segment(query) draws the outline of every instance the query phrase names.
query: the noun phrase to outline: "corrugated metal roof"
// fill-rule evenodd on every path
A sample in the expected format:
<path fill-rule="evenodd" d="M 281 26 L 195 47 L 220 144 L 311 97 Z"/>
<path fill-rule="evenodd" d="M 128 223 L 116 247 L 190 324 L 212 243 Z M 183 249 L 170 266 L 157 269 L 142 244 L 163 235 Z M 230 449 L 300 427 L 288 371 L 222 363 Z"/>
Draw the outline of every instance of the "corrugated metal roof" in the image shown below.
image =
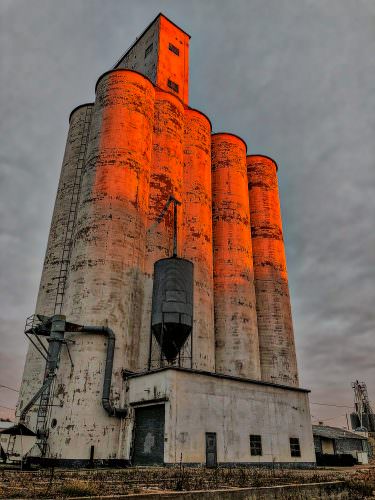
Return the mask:
<path fill-rule="evenodd" d="M 29 436 L 35 436 L 36 434 L 31 430 L 21 423 L 16 424 L 16 425 L 12 424 L 12 426 L 6 429 L 0 430 L 0 434 L 20 435 Z"/>
<path fill-rule="evenodd" d="M 356 439 L 367 440 L 367 438 L 363 436 L 347 430 L 339 428 L 334 427 L 317 425 L 313 425 L 313 435 L 323 437 L 334 439 Z"/>
<path fill-rule="evenodd" d="M 0 431 L 6 429 L 10 428 L 10 427 L 14 426 L 14 422 L 2 421 L 0 421 Z"/>

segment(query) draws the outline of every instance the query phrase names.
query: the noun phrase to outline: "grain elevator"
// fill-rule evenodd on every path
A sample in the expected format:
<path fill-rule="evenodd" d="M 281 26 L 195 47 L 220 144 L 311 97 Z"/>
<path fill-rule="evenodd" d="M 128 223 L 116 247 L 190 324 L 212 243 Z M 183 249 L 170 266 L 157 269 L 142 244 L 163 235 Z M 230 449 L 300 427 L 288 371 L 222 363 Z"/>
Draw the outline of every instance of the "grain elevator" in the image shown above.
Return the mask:
<path fill-rule="evenodd" d="M 110 71 L 103 74 L 96 84 L 95 102 L 81 105 L 72 111 L 35 313 L 27 320 L 25 332 L 30 341 L 24 371 L 17 411 L 18 420 L 36 434 L 36 444 L 28 454 L 29 461 L 62 466 L 205 464 L 210 466 L 223 465 L 285 464 L 295 466 L 311 466 L 315 461 L 307 390 L 299 388 L 275 162 L 267 156 L 248 154 L 245 140 L 230 132 L 213 133 L 210 119 L 188 103 L 189 35 L 160 13 Z"/>

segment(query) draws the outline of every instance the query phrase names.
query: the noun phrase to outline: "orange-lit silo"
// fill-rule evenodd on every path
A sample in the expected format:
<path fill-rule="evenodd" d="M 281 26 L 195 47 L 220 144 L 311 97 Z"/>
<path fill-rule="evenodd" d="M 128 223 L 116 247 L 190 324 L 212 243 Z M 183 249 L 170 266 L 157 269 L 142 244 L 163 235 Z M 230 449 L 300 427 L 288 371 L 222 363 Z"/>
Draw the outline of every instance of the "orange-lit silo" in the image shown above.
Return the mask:
<path fill-rule="evenodd" d="M 183 145 L 184 123 L 184 106 L 179 98 L 168 92 L 156 88 L 155 93 L 155 106 L 152 153 L 152 164 L 150 176 L 150 185 L 148 223 L 148 228 L 146 238 L 145 265 L 145 282 L 143 290 L 143 300 L 142 323 L 140 343 L 139 362 L 138 369 L 146 369 L 148 365 L 151 324 L 152 295 L 154 263 L 158 260 L 173 255 L 173 207 L 170 206 L 164 217 L 158 222 L 160 216 L 170 195 L 181 201 L 183 181 Z M 183 205 L 178 207 L 178 253 L 181 249 L 182 237 Z"/>
<path fill-rule="evenodd" d="M 88 325 L 107 326 L 113 330 L 116 337 L 116 345 L 113 363 L 112 395 L 117 407 L 121 405 L 120 396 L 123 385 L 122 369 L 134 370 L 137 364 L 134 354 L 139 335 L 141 313 L 139 299 L 143 285 L 143 270 L 152 146 L 152 132 L 154 113 L 154 88 L 150 81 L 142 75 L 130 70 L 115 70 L 102 75 L 97 84 L 97 92 L 82 183 L 81 194 L 63 312 L 70 321 Z M 68 345 L 74 365 L 73 369 L 67 351 L 62 349 L 59 372 L 55 385 L 67 393 L 63 409 L 53 407 L 51 416 L 56 418 L 57 424 L 49 438 L 51 454 L 70 456 L 68 443 L 74 434 L 73 426 L 80 422 L 85 428 L 85 432 L 75 436 L 75 447 L 87 455 L 90 442 L 98 443 L 98 458 L 108 456 L 109 450 L 117 449 L 120 425 L 118 418 L 110 421 L 100 401 L 106 357 L 106 339 L 99 335 L 84 334 L 74 335 L 74 344 Z"/>
<path fill-rule="evenodd" d="M 251 245 L 246 166 L 246 145 L 243 140 L 233 134 L 221 133 L 212 135 L 212 172 L 214 287 L 215 334 L 216 342 L 216 372 L 256 379 L 260 379 L 259 351 L 253 269 Z"/>
<path fill-rule="evenodd" d="M 182 246 L 182 256 L 194 262 L 194 312 L 193 335 L 193 368 L 211 371 L 215 371 L 215 348 L 213 306 L 213 266 L 212 243 L 212 197 L 211 174 L 211 124 L 207 117 L 199 111 L 192 109 L 185 110 L 184 155 L 184 173 L 183 178 L 184 190 L 182 199 L 184 219 L 183 228 L 184 240 Z"/>
<path fill-rule="evenodd" d="M 75 213 L 71 210 L 77 207 L 77 198 L 87 146 L 93 103 L 80 105 L 71 112 L 69 123 L 69 128 L 64 156 L 51 224 L 43 268 L 40 283 L 35 313 L 48 316 L 60 312 L 62 292 L 64 292 L 66 273 L 69 264 L 72 230 L 75 223 Z M 30 342 L 19 399 L 19 407 L 22 408 L 34 395 L 40 387 L 43 381 L 45 369 L 45 360 Z M 27 417 L 27 422 L 34 430 L 36 423 L 37 405 L 34 405 Z"/>
<path fill-rule="evenodd" d="M 298 386 L 298 377 L 287 273 L 277 178 L 277 165 L 273 160 L 265 156 L 257 155 L 249 155 L 247 159 L 247 165 L 249 188 L 249 197 L 251 217 L 251 227 L 253 254 L 259 339 L 262 380 L 294 386 Z"/>

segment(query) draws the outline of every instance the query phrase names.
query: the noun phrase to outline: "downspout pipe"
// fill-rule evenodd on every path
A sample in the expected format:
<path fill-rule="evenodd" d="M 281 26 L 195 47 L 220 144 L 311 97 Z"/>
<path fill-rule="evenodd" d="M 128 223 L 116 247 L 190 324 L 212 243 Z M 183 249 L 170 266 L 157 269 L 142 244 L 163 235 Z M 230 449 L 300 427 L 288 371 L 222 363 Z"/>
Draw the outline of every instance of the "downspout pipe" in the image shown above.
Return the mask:
<path fill-rule="evenodd" d="M 127 408 L 115 408 L 110 399 L 110 393 L 112 377 L 113 364 L 115 345 L 115 334 L 111 328 L 102 326 L 82 326 L 80 331 L 85 333 L 102 335 L 107 337 L 107 348 L 105 368 L 102 397 L 102 405 L 108 415 L 120 418 L 125 418 L 128 414 Z"/>

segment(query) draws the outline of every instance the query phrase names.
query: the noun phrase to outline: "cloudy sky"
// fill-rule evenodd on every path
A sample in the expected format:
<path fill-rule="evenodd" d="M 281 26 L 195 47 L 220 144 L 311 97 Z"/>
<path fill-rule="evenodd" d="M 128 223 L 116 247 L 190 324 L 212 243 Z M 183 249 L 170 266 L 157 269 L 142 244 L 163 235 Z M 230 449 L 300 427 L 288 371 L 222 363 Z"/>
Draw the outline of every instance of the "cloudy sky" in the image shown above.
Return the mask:
<path fill-rule="evenodd" d="M 24 319 L 33 313 L 67 131 L 69 113 L 77 104 L 94 100 L 94 85 L 99 75 L 110 68 L 148 23 L 161 11 L 192 35 L 190 57 L 190 104 L 210 115 L 216 131 L 227 130 L 240 135 L 247 141 L 250 153 L 265 153 L 279 162 L 279 178 L 301 384 L 312 389 L 311 401 L 341 405 L 352 403 L 351 380 L 365 380 L 375 407 L 375 1 L 369 0 L 94 0 L 0 0 L 0 43 L 1 51 L 0 84 L 0 337 L 0 384 L 18 388 L 27 345 L 23 333 Z M 312 405 L 314 419 L 326 419 L 325 423 L 345 423 L 345 409 Z M 16 393 L 0 388 L 0 406 L 15 407 Z M 4 408 L 0 408 L 2 417 L 10 413 Z"/>

